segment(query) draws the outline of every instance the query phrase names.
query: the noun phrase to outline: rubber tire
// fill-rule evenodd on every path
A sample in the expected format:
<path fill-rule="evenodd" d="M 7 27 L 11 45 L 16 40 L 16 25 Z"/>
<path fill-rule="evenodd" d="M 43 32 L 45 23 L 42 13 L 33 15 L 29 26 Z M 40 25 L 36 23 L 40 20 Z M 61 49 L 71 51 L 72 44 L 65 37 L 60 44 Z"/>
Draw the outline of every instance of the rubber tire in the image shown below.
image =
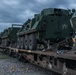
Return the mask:
<path fill-rule="evenodd" d="M 21 49 L 25 48 L 24 47 L 24 37 L 21 37 Z"/>
<path fill-rule="evenodd" d="M 20 36 L 19 48 L 21 49 L 22 41 L 21 43 L 21 38 Z M 20 44 L 21 44 L 21 45 L 20 46 Z"/>
<path fill-rule="evenodd" d="M 29 40 L 27 39 L 29 39 L 28 35 L 25 35 L 24 47 L 27 51 L 29 48 Z"/>
<path fill-rule="evenodd" d="M 21 43 L 22 45 L 21 40 L 21 36 L 19 39 L 19 43 L 18 44 L 20 50 L 21 48 Z"/>
<path fill-rule="evenodd" d="M 20 62 L 21 61 L 22 55 L 20 54 L 19 53 L 17 58 Z"/>
<path fill-rule="evenodd" d="M 37 40 L 34 34 L 31 34 L 29 37 L 29 49 L 32 50 L 36 50 L 37 48 Z"/>
<path fill-rule="evenodd" d="M 18 38 L 17 41 L 17 48 L 20 48 L 20 44 L 21 44 L 20 38 Z"/>

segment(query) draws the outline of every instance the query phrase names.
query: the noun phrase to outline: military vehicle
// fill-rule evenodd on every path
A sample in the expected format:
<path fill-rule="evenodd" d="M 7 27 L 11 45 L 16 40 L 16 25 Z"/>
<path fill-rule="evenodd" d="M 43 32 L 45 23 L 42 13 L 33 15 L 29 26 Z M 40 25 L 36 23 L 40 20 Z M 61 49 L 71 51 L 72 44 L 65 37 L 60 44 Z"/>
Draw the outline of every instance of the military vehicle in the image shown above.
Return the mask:
<path fill-rule="evenodd" d="M 0 46 L 2 41 L 1 39 L 2 33 L 3 32 L 0 32 Z"/>
<path fill-rule="evenodd" d="M 67 37 L 73 36 L 71 35 L 74 33 L 73 28 L 72 28 L 70 23 L 70 19 L 72 15 L 71 11 L 63 9 L 53 8 L 46 8 L 48 9 L 43 9 L 40 14 L 35 14 L 33 19 L 30 20 L 30 19 L 24 23 L 22 29 L 21 27 L 21 32 L 20 30 L 17 34 L 19 38 L 18 39 L 20 45 L 18 45 L 20 49 L 21 48 L 36 50 L 38 48 L 44 48 L 42 49 L 47 48 L 49 49 L 51 46 L 52 45 L 61 41 Z"/>
<path fill-rule="evenodd" d="M 27 46 L 25 45 L 27 42 L 28 41 L 24 39 L 26 38 L 27 39 L 28 39 L 27 34 L 25 38 L 25 33 L 25 32 L 29 30 L 30 30 L 31 26 L 31 19 L 28 19 L 23 25 L 22 27 L 17 34 L 18 35 L 17 44 L 18 44 L 17 47 L 19 48 L 23 48 L 27 49 L 25 47 Z"/>
<path fill-rule="evenodd" d="M 76 45 L 76 13 L 75 9 L 71 10 L 74 12 L 70 20 L 71 26 L 75 32 L 74 36 L 72 37 L 74 44 L 75 47 Z"/>
<path fill-rule="evenodd" d="M 71 18 L 70 20 L 71 26 L 76 33 L 76 13 L 75 9 L 72 10 L 74 13 Z"/>
<path fill-rule="evenodd" d="M 4 39 L 3 41 L 2 37 L 5 33 L 7 30 L 8 29 L 3 29 L 5 30 L 0 33 L 1 45 L 4 45 Z"/>
<path fill-rule="evenodd" d="M 4 46 L 15 46 L 15 45 L 17 41 L 17 37 L 16 33 L 19 31 L 20 27 L 20 25 L 14 24 L 12 24 L 12 27 L 10 27 L 4 30 L 2 35 L 1 38 L 2 42 L 1 45 Z"/>

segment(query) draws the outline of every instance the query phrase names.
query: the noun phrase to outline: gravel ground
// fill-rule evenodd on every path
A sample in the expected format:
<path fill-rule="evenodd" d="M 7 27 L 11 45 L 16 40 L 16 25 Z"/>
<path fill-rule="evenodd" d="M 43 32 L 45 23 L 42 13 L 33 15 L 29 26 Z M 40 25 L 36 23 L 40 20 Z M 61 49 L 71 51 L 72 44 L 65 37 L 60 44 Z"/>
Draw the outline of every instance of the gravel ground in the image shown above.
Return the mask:
<path fill-rule="evenodd" d="M 29 63 L 25 63 L 21 62 L 14 58 L 12 58 L 0 53 L 0 75 L 52 75 L 51 72 L 49 72 L 39 67 L 37 67 Z"/>

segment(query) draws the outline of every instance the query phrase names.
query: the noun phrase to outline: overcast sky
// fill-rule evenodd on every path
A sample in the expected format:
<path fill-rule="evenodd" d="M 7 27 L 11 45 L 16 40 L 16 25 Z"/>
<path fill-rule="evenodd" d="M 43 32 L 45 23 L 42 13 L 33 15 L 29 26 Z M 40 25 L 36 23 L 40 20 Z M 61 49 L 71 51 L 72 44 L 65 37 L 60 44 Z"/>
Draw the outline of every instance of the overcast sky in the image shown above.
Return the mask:
<path fill-rule="evenodd" d="M 9 27 L 9 25 L 10 27 L 12 23 L 20 23 L 21 24 L 25 22 L 28 18 L 32 18 L 33 17 L 35 13 L 39 13 L 42 9 L 47 8 L 52 8 L 50 7 L 54 8 L 52 7 L 57 8 L 57 7 L 60 8 L 67 8 L 65 9 L 70 8 L 76 8 L 76 0 L 0 0 L 0 31 L 2 31 L 4 29 Z"/>

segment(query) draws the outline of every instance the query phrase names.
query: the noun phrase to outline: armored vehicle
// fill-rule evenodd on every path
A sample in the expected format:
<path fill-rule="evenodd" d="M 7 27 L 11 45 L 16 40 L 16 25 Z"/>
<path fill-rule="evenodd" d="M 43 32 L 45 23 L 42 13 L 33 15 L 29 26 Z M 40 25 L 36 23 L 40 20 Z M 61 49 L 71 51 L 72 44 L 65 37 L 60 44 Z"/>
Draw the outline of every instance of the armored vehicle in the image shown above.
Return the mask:
<path fill-rule="evenodd" d="M 73 13 L 73 14 L 70 20 L 71 26 L 74 30 L 76 33 L 76 13 L 75 9 L 72 9 Z"/>
<path fill-rule="evenodd" d="M 1 32 L 0 35 L 1 45 L 5 44 L 4 43 L 3 41 L 4 41 L 2 38 L 2 37 L 5 33 L 7 30 L 8 29 L 3 29 L 5 30 Z"/>
<path fill-rule="evenodd" d="M 24 46 L 27 42 L 28 41 L 24 39 L 26 38 L 27 39 L 28 39 L 27 34 L 25 38 L 25 33 L 25 32 L 29 30 L 30 30 L 31 26 L 31 24 L 32 20 L 30 19 L 28 19 L 23 25 L 22 27 L 17 34 L 18 36 L 17 43 L 17 47 L 20 48 L 25 48 L 25 46 Z"/>
<path fill-rule="evenodd" d="M 17 33 L 17 34 L 19 38 L 18 39 L 18 45 L 19 43 L 18 47 L 20 48 L 24 48 L 27 49 L 36 50 L 38 48 L 44 48 L 42 49 L 47 48 L 49 49 L 51 46 L 52 45 L 59 42 L 63 40 L 67 37 L 70 37 L 73 33 L 74 32 L 72 26 L 71 28 L 70 19 L 72 15 L 70 11 L 69 10 L 54 8 L 46 8 L 48 9 L 43 9 L 40 14 L 35 14 L 33 19 L 26 21 L 21 29 L 22 30 Z"/>
<path fill-rule="evenodd" d="M 75 32 L 75 33 L 72 38 L 74 43 L 74 46 L 76 46 L 76 10 L 75 9 L 71 10 L 73 11 L 73 14 L 70 20 L 71 26 Z"/>
<path fill-rule="evenodd" d="M 2 42 L 1 45 L 4 46 L 15 46 L 15 45 L 17 41 L 17 37 L 16 33 L 19 31 L 20 27 L 18 27 L 20 25 L 12 24 L 12 27 L 9 28 L 4 30 L 3 33 L 3 35 L 1 37 Z M 17 27 L 15 27 L 16 25 Z"/>
<path fill-rule="evenodd" d="M 2 41 L 1 39 L 2 33 L 3 32 L 0 32 L 0 46 Z"/>

